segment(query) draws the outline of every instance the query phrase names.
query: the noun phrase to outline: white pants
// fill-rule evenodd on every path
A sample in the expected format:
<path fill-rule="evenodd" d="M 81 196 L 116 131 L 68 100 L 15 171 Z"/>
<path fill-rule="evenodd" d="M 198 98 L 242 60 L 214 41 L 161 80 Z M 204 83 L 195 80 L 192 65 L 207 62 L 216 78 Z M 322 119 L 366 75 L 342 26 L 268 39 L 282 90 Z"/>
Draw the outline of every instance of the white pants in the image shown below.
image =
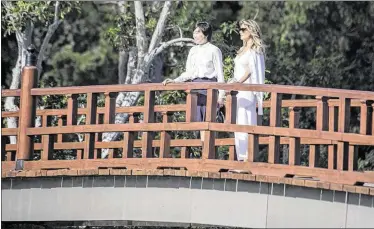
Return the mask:
<path fill-rule="evenodd" d="M 237 95 L 237 116 L 236 123 L 240 125 L 257 125 L 256 101 L 255 95 L 250 91 L 240 91 Z M 248 133 L 235 132 L 235 146 L 237 158 L 239 160 L 247 160 L 248 156 Z"/>

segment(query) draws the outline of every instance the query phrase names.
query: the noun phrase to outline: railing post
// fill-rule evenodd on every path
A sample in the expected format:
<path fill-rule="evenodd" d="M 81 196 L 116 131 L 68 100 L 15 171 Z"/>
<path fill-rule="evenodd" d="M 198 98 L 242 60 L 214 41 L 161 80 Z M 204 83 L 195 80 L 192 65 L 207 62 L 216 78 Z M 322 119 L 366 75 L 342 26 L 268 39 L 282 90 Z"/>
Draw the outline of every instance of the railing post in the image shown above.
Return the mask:
<path fill-rule="evenodd" d="M 350 117 L 350 115 L 351 99 L 343 97 L 340 98 L 339 107 L 339 118 L 338 131 L 342 133 L 345 133 L 349 131 Z M 338 141 L 337 156 L 337 170 L 347 170 L 349 162 L 348 163 L 349 147 L 349 142 L 346 142 Z"/>
<path fill-rule="evenodd" d="M 34 126 L 35 122 L 36 110 L 36 105 L 35 100 L 31 94 L 31 89 L 35 87 L 37 82 L 37 66 L 36 68 L 37 58 L 36 51 L 33 45 L 32 45 L 27 49 L 26 64 L 22 71 L 21 85 L 20 102 L 19 118 L 18 139 L 16 159 L 16 170 L 24 170 L 24 161 L 30 159 L 30 156 L 33 152 L 33 136 L 27 136 L 26 133 L 27 129 Z"/>
<path fill-rule="evenodd" d="M 160 135 L 160 151 L 159 158 L 169 158 L 170 156 L 170 142 L 171 138 L 169 133 L 166 131 L 162 131 Z M 169 123 L 171 120 L 171 112 L 162 112 L 163 122 L 164 123 Z"/>
<path fill-rule="evenodd" d="M 207 100 L 206 113 L 206 117 L 205 121 L 208 122 L 215 122 L 216 120 L 217 104 L 218 94 L 217 89 L 208 89 L 207 92 Z M 204 132 L 204 139 L 203 148 L 202 159 L 214 159 L 215 157 L 215 136 L 212 131 L 208 130 Z"/>
<path fill-rule="evenodd" d="M 53 148 L 54 142 L 54 136 L 56 135 L 43 135 L 42 138 L 42 143 L 43 147 L 41 155 L 41 160 L 47 160 L 52 159 Z M 49 119 L 47 115 L 43 115 L 42 118 L 42 126 L 47 128 Z"/>
<path fill-rule="evenodd" d="M 237 108 L 237 97 L 238 91 L 227 91 L 226 94 L 226 110 L 225 123 L 228 124 L 236 124 Z M 235 159 L 235 147 L 236 146 L 233 145 L 229 146 L 229 159 L 230 161 L 234 161 Z"/>
<path fill-rule="evenodd" d="M 272 91 L 271 96 L 271 105 L 270 112 L 271 110 L 270 117 L 270 127 L 280 127 L 281 121 L 281 108 L 282 94 L 277 93 Z M 268 163 L 273 164 L 275 164 L 279 163 L 280 157 L 280 137 L 278 136 L 269 136 Z"/>
<path fill-rule="evenodd" d="M 373 105 L 371 101 L 361 100 L 360 103 L 360 134 L 365 135 L 369 135 L 373 134 L 371 130 L 371 125 L 372 125 L 371 121 L 373 113 L 369 108 Z"/>
<path fill-rule="evenodd" d="M 300 142 L 301 142 L 299 137 L 290 137 L 289 140 L 289 165 L 300 165 Z M 300 109 L 295 107 L 289 107 L 289 128 L 293 129 L 299 127 Z"/>
<path fill-rule="evenodd" d="M 116 99 L 117 93 L 111 92 L 106 92 L 105 94 L 104 92 L 105 99 L 104 124 L 114 124 L 115 122 L 115 115 L 116 103 Z M 108 159 L 109 159 L 113 158 L 114 150 L 113 148 L 109 148 L 108 151 Z"/>
<path fill-rule="evenodd" d="M 329 106 L 329 132 L 336 132 L 338 127 L 338 108 L 334 106 L 330 99 Z M 332 170 L 332 169 L 336 168 L 336 162 L 337 156 L 336 158 L 337 148 L 335 144 L 331 144 L 329 145 L 328 146 L 328 169 Z"/>
<path fill-rule="evenodd" d="M 131 132 L 124 132 L 123 147 L 122 158 L 131 158 L 133 157 L 134 141 L 136 137 L 135 132 Z M 129 113 L 129 124 L 133 124 L 137 122 L 138 116 L 140 114 L 136 113 Z"/>
<path fill-rule="evenodd" d="M 143 123 L 153 123 L 155 119 L 154 109 L 155 101 L 155 91 L 147 90 L 145 91 L 144 100 L 144 118 Z M 149 158 L 153 157 L 152 152 L 153 154 L 152 147 L 152 143 L 153 133 L 148 131 L 147 132 L 143 132 L 142 137 L 142 157 L 145 158 L 149 157 Z"/>
<path fill-rule="evenodd" d="M 86 125 L 92 125 L 96 124 L 97 110 L 97 100 L 98 94 L 96 93 L 88 93 L 87 96 L 87 103 L 86 110 L 87 108 L 86 121 Z M 87 133 L 85 134 L 84 153 L 84 159 L 92 159 L 94 158 L 95 138 L 95 133 Z"/>
<path fill-rule="evenodd" d="M 322 96 L 316 96 L 317 102 L 316 123 L 316 130 L 319 131 L 327 131 L 329 128 L 329 112 L 328 101 L 328 97 Z M 309 167 L 313 168 L 318 166 L 320 159 L 320 145 L 310 145 L 309 156 Z"/>
<path fill-rule="evenodd" d="M 238 91 L 227 91 L 226 94 L 226 112 L 225 123 L 228 124 L 236 124 L 237 103 L 237 99 L 236 97 L 238 93 Z"/>
<path fill-rule="evenodd" d="M 194 119 L 196 115 L 197 99 L 197 93 L 196 91 L 188 90 L 185 92 L 187 93 L 186 108 L 186 122 L 191 122 L 195 121 Z"/>

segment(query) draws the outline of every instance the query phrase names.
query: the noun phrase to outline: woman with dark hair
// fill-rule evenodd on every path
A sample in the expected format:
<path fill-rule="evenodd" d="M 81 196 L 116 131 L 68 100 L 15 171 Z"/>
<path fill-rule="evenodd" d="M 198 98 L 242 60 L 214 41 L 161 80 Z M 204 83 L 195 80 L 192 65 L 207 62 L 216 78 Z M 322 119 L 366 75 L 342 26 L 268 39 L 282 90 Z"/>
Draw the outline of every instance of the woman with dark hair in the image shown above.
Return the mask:
<path fill-rule="evenodd" d="M 217 82 L 224 83 L 222 54 L 219 48 L 211 43 L 210 43 L 212 36 L 212 26 L 207 22 L 198 22 L 193 33 L 194 41 L 196 45 L 190 49 L 187 59 L 186 66 L 186 71 L 174 80 L 170 79 L 166 79 L 163 83 L 165 85 L 169 83 L 184 82 Z M 207 90 L 198 90 L 198 97 L 197 112 L 195 118 L 196 123 L 205 121 L 207 94 Z M 224 90 L 219 90 L 218 103 L 223 106 Z M 201 136 L 201 137 L 203 141 L 203 136 Z"/>

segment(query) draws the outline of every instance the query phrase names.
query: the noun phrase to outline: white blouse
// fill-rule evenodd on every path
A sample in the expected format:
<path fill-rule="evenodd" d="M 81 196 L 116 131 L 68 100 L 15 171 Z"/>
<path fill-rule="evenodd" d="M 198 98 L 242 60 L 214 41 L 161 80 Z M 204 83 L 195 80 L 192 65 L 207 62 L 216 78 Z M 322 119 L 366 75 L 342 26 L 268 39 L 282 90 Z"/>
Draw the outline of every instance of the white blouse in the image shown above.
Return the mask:
<path fill-rule="evenodd" d="M 253 50 L 249 50 L 244 53 L 236 57 L 235 60 L 234 78 L 238 81 L 244 76 L 245 73 L 249 68 L 250 72 L 250 77 L 243 83 L 248 84 L 264 84 L 265 78 L 265 63 L 263 54 L 258 53 Z M 258 114 L 263 116 L 263 92 L 253 92 L 256 97 L 258 106 Z"/>
<path fill-rule="evenodd" d="M 211 79 L 213 78 L 217 78 L 217 82 L 224 83 L 223 64 L 222 58 L 222 54 L 219 48 L 209 42 L 201 45 L 197 45 L 191 48 L 187 58 L 186 67 L 186 71 L 182 73 L 179 77 L 174 80 L 176 82 L 183 82 L 199 78 L 207 78 Z M 224 91 L 220 89 L 219 93 L 219 97 L 222 98 L 224 97 Z"/>

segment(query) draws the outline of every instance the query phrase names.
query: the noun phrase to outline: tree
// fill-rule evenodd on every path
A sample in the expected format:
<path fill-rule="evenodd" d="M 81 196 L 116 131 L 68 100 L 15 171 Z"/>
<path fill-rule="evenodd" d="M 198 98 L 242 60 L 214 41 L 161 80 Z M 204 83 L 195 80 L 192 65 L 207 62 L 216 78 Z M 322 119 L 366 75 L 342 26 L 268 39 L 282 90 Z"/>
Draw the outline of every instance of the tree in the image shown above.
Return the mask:
<path fill-rule="evenodd" d="M 25 58 L 28 47 L 32 44 L 33 38 L 33 34 L 35 26 L 47 26 L 43 41 L 39 48 L 38 60 L 37 64 L 38 72 L 38 80 L 42 72 L 42 63 L 45 57 L 47 48 L 51 38 L 64 17 L 72 9 L 73 4 L 69 2 L 60 3 L 59 1 L 54 2 L 27 2 L 23 1 L 11 2 L 6 1 L 2 3 L 2 27 L 4 27 L 7 35 L 14 33 L 17 41 L 18 55 L 15 65 L 12 70 L 12 78 L 9 89 L 18 89 L 20 85 L 21 70 L 25 65 Z M 19 109 L 15 101 L 15 97 L 7 97 L 5 100 L 4 107 L 5 111 L 16 111 Z M 7 118 L 7 124 L 8 128 L 17 128 L 17 120 L 14 118 Z M 12 145 L 16 143 L 16 139 L 13 135 L 10 139 Z"/>
<path fill-rule="evenodd" d="M 151 80 L 150 73 L 151 66 L 153 65 L 154 69 L 160 68 L 156 65 L 161 61 L 154 62 L 155 58 L 167 48 L 174 45 L 181 45 L 181 42 L 192 42 L 193 40 L 189 38 L 184 38 L 180 28 L 173 26 L 178 28 L 180 37 L 173 39 L 170 33 L 165 33 L 169 35 L 167 41 L 161 42 L 165 38 L 164 34 L 168 23 L 172 24 L 169 16 L 171 12 L 175 12 L 175 10 L 171 11 L 171 8 L 184 7 L 185 12 L 192 9 L 185 6 L 186 3 L 173 3 L 169 1 L 165 2 L 156 23 L 156 17 L 153 8 L 158 7 L 158 3 L 143 3 L 135 0 L 134 5 L 124 3 L 120 8 L 123 16 L 118 20 L 122 23 L 120 28 L 116 27 L 110 30 L 109 34 L 113 40 L 120 41 L 121 46 L 119 66 L 119 79 L 126 84 L 137 84 Z M 140 96 L 140 92 L 131 92 L 127 93 L 120 93 L 117 98 L 117 106 L 133 106 L 138 100 Z M 103 136 L 103 141 L 112 141 L 118 137 L 120 133 L 105 133 Z M 127 114 L 120 114 L 116 116 L 115 123 L 124 123 L 127 117 Z M 126 9 L 129 7 L 134 7 L 134 15 Z M 108 151 L 103 149 L 102 157 L 106 157 Z M 128 39 L 122 40 L 117 37 L 119 34 Z M 153 29 L 153 33 L 147 38 L 150 29 Z M 183 21 L 185 15 L 181 15 L 178 19 Z M 135 31 L 131 30 L 131 26 L 135 25 Z M 196 8 L 196 5 L 190 4 L 191 8 Z M 135 40 L 130 39 L 135 33 Z M 127 60 L 126 68 L 124 67 L 125 60 Z M 205 3 L 196 3 L 199 4 L 207 4 Z M 184 24 L 187 23 L 185 19 Z M 126 75 L 124 72 L 126 69 Z"/>

